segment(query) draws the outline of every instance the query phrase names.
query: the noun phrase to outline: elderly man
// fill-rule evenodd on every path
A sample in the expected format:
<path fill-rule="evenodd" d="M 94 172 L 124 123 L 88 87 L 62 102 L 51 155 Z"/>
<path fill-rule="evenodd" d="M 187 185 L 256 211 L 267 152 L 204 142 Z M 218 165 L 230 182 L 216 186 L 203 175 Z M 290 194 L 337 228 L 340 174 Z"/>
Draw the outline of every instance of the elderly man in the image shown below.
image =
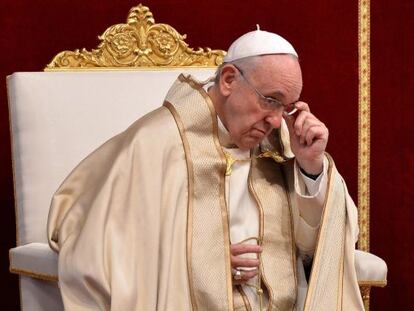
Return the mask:
<path fill-rule="evenodd" d="M 59 253 L 59 280 L 66 310 L 363 310 L 354 268 L 354 247 L 358 231 L 355 207 L 330 157 L 325 154 L 329 130 L 310 112 L 309 105 L 299 100 L 302 87 L 302 78 L 296 52 L 289 42 L 275 34 L 258 30 L 243 35 L 233 43 L 212 85 L 203 85 L 191 77 L 180 76 L 168 92 L 163 106 L 140 119 L 124 132 L 111 139 L 88 157 L 69 176 L 54 197 L 49 219 L 48 233 L 51 246 Z M 309 279 L 305 278 L 304 267 L 312 267 Z"/>

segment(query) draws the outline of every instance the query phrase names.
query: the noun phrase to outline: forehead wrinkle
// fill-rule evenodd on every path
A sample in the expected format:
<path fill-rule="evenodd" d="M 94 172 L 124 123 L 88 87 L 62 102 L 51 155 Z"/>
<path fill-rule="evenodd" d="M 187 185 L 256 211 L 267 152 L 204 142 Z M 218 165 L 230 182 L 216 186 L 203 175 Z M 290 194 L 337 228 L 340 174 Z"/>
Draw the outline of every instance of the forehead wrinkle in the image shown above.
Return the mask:
<path fill-rule="evenodd" d="M 302 89 L 302 84 L 301 77 L 298 78 L 293 72 L 287 71 L 282 71 L 277 79 L 272 83 L 274 88 L 276 88 L 274 85 L 278 85 L 277 88 L 272 92 L 276 95 L 282 96 L 282 99 L 290 99 L 288 95 L 295 97 L 290 100 L 296 101 L 298 100 Z"/>
<path fill-rule="evenodd" d="M 269 86 L 269 89 L 273 89 L 273 90 L 266 93 L 264 95 L 282 100 L 287 99 L 288 96 L 287 96 L 286 92 L 293 93 L 291 92 L 298 93 L 298 94 L 294 100 L 295 101 L 297 101 L 301 92 L 302 87 L 300 82 L 296 83 L 293 79 L 281 79 L 274 83 L 273 81 L 272 86 Z M 275 87 L 275 84 L 279 85 Z"/>
<path fill-rule="evenodd" d="M 302 76 L 298 61 L 289 55 L 267 55 L 263 56 L 257 57 L 251 67 L 247 69 L 250 81 L 254 83 L 253 84 L 264 96 L 273 97 L 282 101 L 296 102 L 299 98 L 302 88 Z"/>

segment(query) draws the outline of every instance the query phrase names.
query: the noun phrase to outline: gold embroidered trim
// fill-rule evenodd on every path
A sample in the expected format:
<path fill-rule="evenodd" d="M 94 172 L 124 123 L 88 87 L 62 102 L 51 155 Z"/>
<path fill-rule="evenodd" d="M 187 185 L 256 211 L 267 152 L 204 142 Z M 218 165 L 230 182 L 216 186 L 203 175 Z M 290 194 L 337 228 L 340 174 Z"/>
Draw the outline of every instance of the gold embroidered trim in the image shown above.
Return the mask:
<path fill-rule="evenodd" d="M 268 150 L 269 151 L 265 151 L 257 156 L 257 158 L 272 158 L 275 162 L 280 163 L 284 163 L 290 160 L 282 155 L 280 153 L 276 151 L 272 151 Z"/>
<path fill-rule="evenodd" d="M 359 0 L 358 5 L 358 38 L 359 60 L 359 98 L 358 121 L 358 187 L 358 200 L 359 222 L 360 231 L 359 234 L 358 248 L 364 251 L 369 251 L 369 230 L 370 222 L 369 218 L 370 200 L 370 113 L 370 0 Z"/>
<path fill-rule="evenodd" d="M 252 309 L 250 303 L 246 294 L 241 286 L 240 285 L 236 287 L 242 298 L 246 309 L 246 311 L 252 311 Z"/>
<path fill-rule="evenodd" d="M 262 269 L 259 269 L 256 279 L 256 284 L 252 284 L 247 281 L 245 284 L 247 286 L 254 289 L 256 292 L 257 297 L 258 295 L 259 305 L 259 311 L 263 311 L 263 296 L 264 292 L 261 284 L 262 282 Z M 243 244 L 249 241 L 254 240 L 256 241 L 257 245 L 262 245 L 262 240 L 261 242 L 260 238 L 254 237 L 249 237 L 237 243 L 242 244 Z M 258 254 L 256 258 L 260 260 L 260 254 Z M 243 288 L 242 287 L 241 290 L 244 294 Z"/>
<path fill-rule="evenodd" d="M 217 115 L 215 110 L 214 105 L 210 97 L 201 85 L 197 83 L 189 77 L 182 74 L 178 77 L 179 81 L 188 83 L 192 88 L 196 90 L 202 95 L 206 102 L 211 114 L 213 130 L 213 138 L 217 151 L 220 156 L 221 161 L 224 163 L 226 162 L 226 158 L 222 149 L 218 136 L 218 126 Z M 225 171 L 222 172 L 224 173 L 220 175 L 220 204 L 222 207 L 221 211 L 222 213 L 223 232 L 225 237 L 227 237 L 227 241 L 230 241 L 230 228 L 227 205 L 225 197 Z M 225 247 L 225 254 L 227 263 L 226 267 L 226 273 L 228 296 L 228 302 L 229 306 L 233 306 L 233 291 L 232 274 L 231 267 L 230 248 L 230 244 L 226 242 Z"/>
<path fill-rule="evenodd" d="M 204 99 L 210 114 L 211 120 L 212 132 L 206 133 L 206 135 L 212 135 L 212 142 L 215 146 L 217 152 L 214 156 L 215 158 L 217 172 L 213 172 L 215 176 L 217 174 L 218 182 L 218 192 L 220 210 L 220 214 L 222 221 L 223 238 L 224 238 L 223 245 L 224 251 L 223 258 L 225 263 L 224 266 L 224 277 L 226 281 L 226 292 L 227 300 L 226 302 L 229 307 L 233 305 L 233 291 L 230 256 L 230 244 L 229 240 L 230 236 L 229 231 L 229 223 L 227 213 L 227 208 L 225 200 L 225 175 L 224 177 L 225 169 L 225 158 L 218 140 L 218 128 L 216 115 L 213 104 L 209 96 L 198 82 L 191 79 L 191 77 L 187 77 L 183 75 L 179 75 L 178 81 L 183 82 L 198 92 Z M 172 106 L 176 104 L 172 102 Z M 181 114 L 179 118 L 182 118 Z"/>
<path fill-rule="evenodd" d="M 289 237 L 285 237 L 283 243 L 289 243 L 292 251 L 283 256 L 283 261 L 284 269 L 291 269 L 293 274 L 292 288 L 289 287 L 283 294 L 285 298 L 284 302 L 286 305 L 282 307 L 286 309 L 288 304 L 294 309 L 294 301 L 297 296 L 296 252 L 294 241 L 293 221 L 290 198 L 288 194 L 288 186 L 285 173 L 279 165 L 280 174 L 275 176 L 281 190 L 276 194 L 280 197 L 286 196 L 287 201 L 281 200 L 280 203 L 284 205 L 289 211 Z M 281 217 L 281 215 L 274 215 L 274 205 L 276 201 L 269 202 L 269 198 L 263 197 L 263 202 L 259 199 L 259 195 L 263 190 L 265 186 L 259 182 L 261 178 L 267 177 L 257 175 L 259 171 L 257 165 L 257 161 L 253 161 L 251 167 L 249 174 L 248 181 L 249 190 L 252 196 L 255 200 L 258 207 L 260 220 L 259 231 L 259 242 L 265 243 L 267 237 L 274 233 L 269 225 L 269 220 L 277 216 Z M 264 263 L 270 260 L 271 255 L 277 250 L 270 248 L 272 253 L 259 255 L 260 265 L 260 270 L 264 286 L 267 290 L 269 299 L 268 305 L 268 309 L 275 307 L 274 302 L 280 295 L 275 283 L 275 275 L 271 276 L 266 276 Z M 252 155 L 251 158 L 256 160 L 260 157 Z M 276 185 L 272 184 L 266 186 L 273 187 Z M 271 162 L 261 162 L 267 165 Z M 265 219 L 265 213 L 270 214 Z M 290 260 L 290 265 L 286 263 Z M 272 208 L 265 210 L 266 207 Z M 261 169 L 265 171 L 266 167 Z M 258 149 L 254 151 L 259 152 Z"/>
<path fill-rule="evenodd" d="M 247 162 L 251 160 L 251 158 L 236 159 L 232 154 L 226 151 L 223 151 L 226 159 L 226 170 L 225 174 L 226 176 L 230 176 L 232 173 L 232 168 L 235 162 Z"/>
<path fill-rule="evenodd" d="M 251 165 L 248 177 L 248 188 L 256 203 L 258 208 L 259 214 L 259 239 L 257 239 L 261 242 L 263 241 L 264 231 L 264 213 L 262 205 L 255 190 L 253 186 L 252 173 L 252 167 Z M 258 255 L 260 263 L 259 265 L 260 271 L 260 276 L 262 279 L 264 285 L 268 291 L 268 300 L 269 298 L 268 304 L 269 308 L 272 304 L 273 300 L 273 291 L 268 282 L 265 275 L 263 265 L 262 255 L 260 254 Z"/>
<path fill-rule="evenodd" d="M 225 156 L 226 162 L 226 170 L 225 175 L 229 177 L 232 173 L 232 168 L 235 162 L 244 162 L 251 161 L 252 157 L 237 159 L 230 153 L 226 151 L 223 151 Z M 266 151 L 256 156 L 253 157 L 256 158 L 272 158 L 275 162 L 280 163 L 284 163 L 290 160 L 282 156 L 276 151 Z"/>
<path fill-rule="evenodd" d="M 233 305 L 233 294 L 232 273 L 231 269 L 230 246 L 230 228 L 227 203 L 225 196 L 225 175 L 221 173 L 220 178 L 220 197 L 223 229 L 223 233 L 226 238 L 225 241 L 225 254 L 227 263 L 226 266 L 226 274 L 228 294 L 228 305 L 231 306 Z M 213 127 L 213 139 L 218 153 L 222 162 L 225 163 L 225 157 L 218 137 L 218 126 L 217 115 L 213 103 L 208 95 L 202 87 L 198 85 L 199 90 L 205 99 L 211 114 L 212 121 Z"/>

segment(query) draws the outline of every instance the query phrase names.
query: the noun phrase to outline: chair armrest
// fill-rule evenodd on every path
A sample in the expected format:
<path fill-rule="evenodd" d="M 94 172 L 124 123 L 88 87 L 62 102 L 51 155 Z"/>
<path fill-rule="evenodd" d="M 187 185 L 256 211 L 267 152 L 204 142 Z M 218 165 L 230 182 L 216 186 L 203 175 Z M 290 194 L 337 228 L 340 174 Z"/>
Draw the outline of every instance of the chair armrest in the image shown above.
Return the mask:
<path fill-rule="evenodd" d="M 387 266 L 384 260 L 377 256 L 370 253 L 359 250 L 355 250 L 355 263 L 356 271 L 358 282 L 360 286 L 375 286 L 382 287 L 386 286 L 387 282 Z"/>
<path fill-rule="evenodd" d="M 58 281 L 58 255 L 50 248 L 48 244 L 42 243 L 31 243 L 10 249 L 9 253 L 10 259 L 10 272 L 46 280 L 54 281 Z M 367 252 L 355 250 L 355 262 L 357 277 L 359 285 L 367 285 L 384 287 L 387 283 L 387 266 L 384 260 L 379 257 Z"/>
<path fill-rule="evenodd" d="M 42 243 L 31 243 L 10 249 L 9 252 L 10 267 L 9 268 L 10 272 L 44 280 L 53 281 L 58 281 L 58 255 L 50 248 L 48 244 Z"/>

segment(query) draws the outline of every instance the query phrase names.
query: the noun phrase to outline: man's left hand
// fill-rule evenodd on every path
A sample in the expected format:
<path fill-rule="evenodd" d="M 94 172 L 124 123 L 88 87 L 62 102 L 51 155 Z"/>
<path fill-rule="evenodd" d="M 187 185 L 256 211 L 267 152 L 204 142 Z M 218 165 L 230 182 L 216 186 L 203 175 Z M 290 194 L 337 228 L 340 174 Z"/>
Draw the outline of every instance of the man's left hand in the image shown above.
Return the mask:
<path fill-rule="evenodd" d="M 321 173 L 323 169 L 323 164 L 324 154 L 328 140 L 329 132 L 326 126 L 310 112 L 309 106 L 304 102 L 299 101 L 295 105 L 299 112 L 291 116 L 284 116 L 286 122 L 289 130 L 291 148 L 301 168 L 307 173 L 311 175 L 317 175 Z"/>

